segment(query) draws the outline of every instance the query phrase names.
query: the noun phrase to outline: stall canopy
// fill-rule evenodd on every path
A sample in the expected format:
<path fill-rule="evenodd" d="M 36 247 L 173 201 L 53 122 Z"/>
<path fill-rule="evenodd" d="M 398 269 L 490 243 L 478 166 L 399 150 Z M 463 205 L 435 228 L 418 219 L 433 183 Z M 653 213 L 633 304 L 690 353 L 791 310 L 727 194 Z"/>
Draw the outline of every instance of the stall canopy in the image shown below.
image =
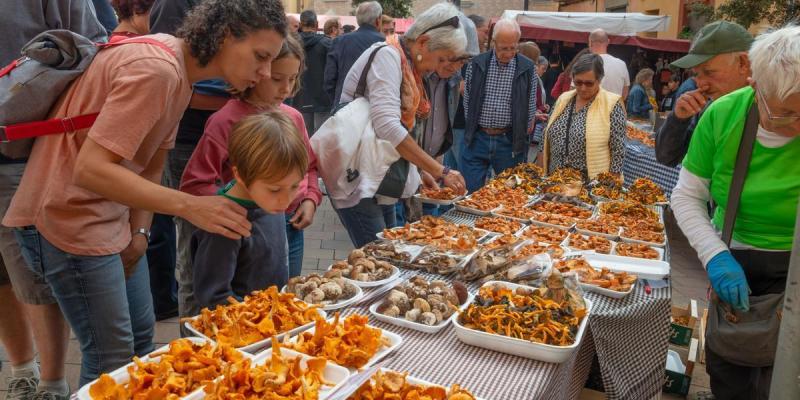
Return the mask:
<path fill-rule="evenodd" d="M 628 36 L 633 36 L 640 32 L 652 32 L 667 31 L 670 20 L 669 16 L 646 15 L 641 13 L 599 13 L 577 12 L 547 12 L 506 10 L 500 18 L 516 19 L 518 23 L 541 26 L 557 26 L 561 30 L 581 32 L 590 32 L 598 28 L 605 30 L 608 34 Z"/>
<path fill-rule="evenodd" d="M 681 53 L 687 53 L 690 47 L 690 41 L 686 40 L 672 39 L 662 39 L 632 36 L 609 35 L 610 44 L 636 46 L 641 48 L 658 51 Z M 578 32 L 533 25 L 523 24 L 521 28 L 523 40 L 552 40 L 579 43 L 588 43 L 589 32 Z"/>
<path fill-rule="evenodd" d="M 341 26 L 348 25 L 352 25 L 358 28 L 358 24 L 355 16 L 346 16 L 326 15 L 320 14 L 317 16 L 318 22 L 318 28 L 321 32 L 325 22 L 329 19 L 339 19 Z M 395 20 L 395 33 L 405 33 L 408 28 L 413 24 L 414 20 L 409 18 L 405 19 L 397 18 Z M 290 13 L 286 15 L 294 16 L 300 18 L 299 14 Z"/>

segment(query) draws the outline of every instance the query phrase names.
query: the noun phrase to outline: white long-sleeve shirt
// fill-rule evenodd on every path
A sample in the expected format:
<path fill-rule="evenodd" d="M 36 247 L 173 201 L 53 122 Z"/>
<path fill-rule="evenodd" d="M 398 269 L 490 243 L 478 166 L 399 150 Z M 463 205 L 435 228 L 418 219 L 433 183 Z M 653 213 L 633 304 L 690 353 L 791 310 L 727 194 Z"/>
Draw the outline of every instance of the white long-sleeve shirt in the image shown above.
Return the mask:
<path fill-rule="evenodd" d="M 375 134 L 379 138 L 387 141 L 396 147 L 408 136 L 408 130 L 401 124 L 401 98 L 400 89 L 402 81 L 401 62 L 400 54 L 391 46 L 386 46 L 377 52 L 367 76 L 367 82 L 364 96 L 370 102 L 370 117 Z M 365 51 L 353 65 L 344 80 L 340 101 L 342 103 L 354 100 L 355 92 L 362 72 L 370 55 L 375 47 L 386 44 L 382 42 L 373 45 Z M 419 187 L 421 182 L 420 176 L 416 166 L 411 163 L 402 198 L 412 197 Z M 360 192 L 356 191 L 352 198 L 336 201 L 337 208 L 345 208 L 355 206 L 360 200 Z M 393 201 L 378 195 L 379 203 L 389 203 Z"/>

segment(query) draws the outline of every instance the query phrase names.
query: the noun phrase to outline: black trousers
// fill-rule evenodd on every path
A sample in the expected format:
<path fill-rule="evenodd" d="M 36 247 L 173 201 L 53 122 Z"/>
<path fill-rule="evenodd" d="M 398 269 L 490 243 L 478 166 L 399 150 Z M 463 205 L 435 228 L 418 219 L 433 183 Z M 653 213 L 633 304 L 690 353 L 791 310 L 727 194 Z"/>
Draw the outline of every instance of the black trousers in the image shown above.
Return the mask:
<path fill-rule="evenodd" d="M 710 377 L 711 390 L 717 400 L 765 400 L 769 398 L 772 370 L 772 366 L 758 368 L 741 366 L 727 361 L 707 347 L 706 352 L 706 370 Z M 790 256 L 790 252 L 769 252 L 750 250 L 732 250 L 733 255 L 743 268 L 753 296 L 757 296 L 784 292 Z"/>

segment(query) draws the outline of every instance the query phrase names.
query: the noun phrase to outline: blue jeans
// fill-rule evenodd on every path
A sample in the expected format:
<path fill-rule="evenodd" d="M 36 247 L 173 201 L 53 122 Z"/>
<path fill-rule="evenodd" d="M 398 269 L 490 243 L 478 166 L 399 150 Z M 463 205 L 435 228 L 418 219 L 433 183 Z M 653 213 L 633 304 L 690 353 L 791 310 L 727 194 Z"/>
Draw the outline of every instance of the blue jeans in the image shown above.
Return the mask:
<path fill-rule="evenodd" d="M 128 363 L 134 355 L 142 356 L 154 350 L 153 342 L 155 319 L 149 285 L 149 275 L 146 257 L 142 257 L 132 275 L 126 281 L 121 260 L 118 254 L 103 256 L 80 256 L 67 253 L 50 244 L 35 228 L 14 230 L 24 257 L 30 267 L 40 271 L 50 286 L 67 321 L 79 341 L 82 355 L 80 381 L 81 386 L 99 377 L 101 373 L 110 372 Z"/>
<path fill-rule="evenodd" d="M 439 216 L 440 214 L 440 206 L 439 206 L 435 204 L 423 203 L 422 206 L 422 214 L 424 215 Z"/>
<path fill-rule="evenodd" d="M 507 134 L 495 135 L 489 135 L 482 131 L 478 131 L 474 136 L 471 144 L 467 145 L 465 141 L 461 152 L 460 171 L 464 177 L 469 192 L 473 192 L 484 186 L 490 168 L 493 169 L 495 175 L 500 173 L 504 170 L 524 162 L 526 158 L 526 153 L 513 153 L 512 143 Z"/>
<path fill-rule="evenodd" d="M 295 215 L 293 214 L 286 214 L 286 231 L 288 247 L 288 256 L 289 278 L 302 275 L 302 263 L 304 248 L 304 235 L 303 230 L 299 230 L 293 227 L 288 221 Z"/>
<path fill-rule="evenodd" d="M 451 147 L 444 155 L 443 162 L 444 160 L 444 165 L 456 170 L 461 171 L 460 160 L 461 153 L 463 149 L 464 135 L 465 129 L 453 129 L 453 142 Z"/>
<path fill-rule="evenodd" d="M 370 242 L 376 240 L 376 234 L 383 231 L 386 227 L 394 227 L 396 224 L 396 218 L 395 205 L 379 205 L 375 198 L 367 198 L 361 200 L 358 204 L 352 207 L 339 209 L 334 206 L 341 221 L 348 233 L 354 246 L 359 248 Z"/>
<path fill-rule="evenodd" d="M 397 226 L 401 226 L 405 225 L 406 221 L 404 204 L 401 200 L 394 204 L 395 216 L 395 225 L 387 225 L 387 228 L 391 228 Z"/>

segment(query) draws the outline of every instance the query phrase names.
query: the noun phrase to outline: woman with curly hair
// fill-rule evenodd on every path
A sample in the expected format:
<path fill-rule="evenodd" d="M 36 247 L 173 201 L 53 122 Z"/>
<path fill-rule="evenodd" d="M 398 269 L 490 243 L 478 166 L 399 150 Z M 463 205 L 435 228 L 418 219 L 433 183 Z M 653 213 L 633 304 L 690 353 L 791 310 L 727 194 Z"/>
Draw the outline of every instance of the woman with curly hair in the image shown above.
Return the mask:
<path fill-rule="evenodd" d="M 287 32 L 284 8 L 278 0 L 206 0 L 190 11 L 176 37 L 161 34 L 129 39 L 130 43 L 101 50 L 83 74 L 65 91 L 47 118 L 64 118 L 75 126 L 74 132 L 37 138 L 21 182 L 2 223 L 13 228 L 28 264 L 42 272 L 79 343 L 82 355 L 80 385 L 129 362 L 133 355 L 143 355 L 153 350 L 154 317 L 145 252 L 153 212 L 181 217 L 204 230 L 235 239 L 251 234 L 244 207 L 220 196 L 195 196 L 160 186 L 167 151 L 174 146 L 177 125 L 190 100 L 192 83 L 206 79 L 221 77 L 237 90 L 244 90 L 269 77 L 271 62 L 280 49 Z M 71 117 L 96 114 L 96 119 L 90 128 Z"/>
<path fill-rule="evenodd" d="M 115 42 L 126 38 L 146 35 L 150 33 L 150 12 L 155 0 L 111 0 L 111 4 L 114 9 L 118 19 L 119 23 L 112 33 L 109 42 Z"/>

